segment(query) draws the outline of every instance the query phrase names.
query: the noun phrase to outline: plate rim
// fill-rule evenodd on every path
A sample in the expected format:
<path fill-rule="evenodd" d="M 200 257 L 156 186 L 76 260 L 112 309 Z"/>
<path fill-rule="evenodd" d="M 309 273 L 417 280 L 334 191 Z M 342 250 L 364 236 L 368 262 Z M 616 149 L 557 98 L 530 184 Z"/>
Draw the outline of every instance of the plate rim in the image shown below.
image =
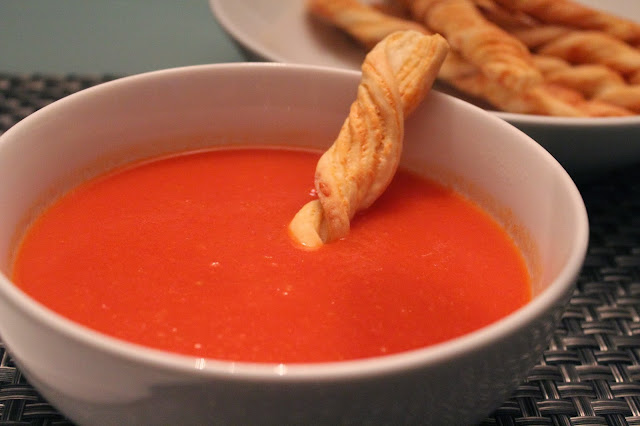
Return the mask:
<path fill-rule="evenodd" d="M 536 125 L 551 127 L 584 127 L 591 128 L 628 126 L 633 127 L 640 126 L 640 115 L 627 117 L 561 117 L 532 114 L 522 114 L 482 108 L 513 124 L 529 126 Z M 332 67 L 331 65 L 311 64 L 290 58 L 260 43 L 255 37 L 251 37 L 245 29 L 227 15 L 225 7 L 227 0 L 209 0 L 210 9 L 214 17 L 231 37 L 242 46 L 258 57 L 265 61 Z M 289 1 L 290 4 L 302 3 L 302 0 Z M 346 70 L 359 71 L 356 69 L 345 67 Z"/>

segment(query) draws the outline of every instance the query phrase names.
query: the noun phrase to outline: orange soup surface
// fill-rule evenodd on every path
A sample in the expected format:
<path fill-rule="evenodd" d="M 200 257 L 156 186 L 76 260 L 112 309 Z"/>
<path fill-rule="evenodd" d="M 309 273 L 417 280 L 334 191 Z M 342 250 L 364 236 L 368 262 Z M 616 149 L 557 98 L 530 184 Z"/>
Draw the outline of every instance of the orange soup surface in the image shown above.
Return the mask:
<path fill-rule="evenodd" d="M 310 252 L 294 246 L 287 232 L 288 223 L 303 204 L 314 198 L 313 177 L 319 153 L 284 149 L 230 148 L 172 156 L 127 167 L 84 183 L 54 203 L 29 228 L 15 255 L 13 279 L 25 292 L 58 313 L 88 327 L 131 342 L 188 355 L 238 361 L 289 363 L 346 360 L 400 352 L 441 342 L 485 326 L 517 309 L 530 299 L 530 280 L 522 255 L 504 230 L 477 206 L 452 190 L 400 169 L 387 191 L 371 208 L 354 219 L 349 237 Z"/>

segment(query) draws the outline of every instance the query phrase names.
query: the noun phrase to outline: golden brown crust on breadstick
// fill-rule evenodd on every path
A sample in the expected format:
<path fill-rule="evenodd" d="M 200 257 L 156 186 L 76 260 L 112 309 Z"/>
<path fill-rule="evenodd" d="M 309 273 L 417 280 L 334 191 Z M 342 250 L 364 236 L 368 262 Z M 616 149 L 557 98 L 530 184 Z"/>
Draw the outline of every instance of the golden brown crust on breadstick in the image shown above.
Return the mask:
<path fill-rule="evenodd" d="M 389 184 L 397 168 L 401 153 L 405 119 L 422 100 L 429 90 L 448 51 L 448 45 L 441 35 L 427 35 L 414 31 L 394 32 L 381 41 L 368 53 L 362 66 L 362 78 L 357 91 L 357 96 L 335 142 L 320 158 L 316 170 L 315 185 L 319 198 L 307 204 L 296 214 L 289 227 L 290 233 L 295 241 L 309 248 L 316 248 L 324 243 L 345 237 L 349 232 L 351 220 L 355 213 L 368 207 L 379 197 Z"/>
<path fill-rule="evenodd" d="M 596 31 L 573 31 L 549 42 L 537 49 L 537 53 L 547 55 L 560 57 L 572 63 L 597 63 L 608 66 L 625 74 L 631 73 L 640 70 L 640 51 L 617 39 L 604 33 Z"/>
<path fill-rule="evenodd" d="M 527 28 L 512 29 L 510 32 L 513 36 L 517 38 L 522 42 L 530 49 L 535 50 L 551 42 L 569 34 L 574 31 L 568 27 L 553 25 L 543 25 L 539 26 Z"/>
<path fill-rule="evenodd" d="M 586 100 L 579 90 L 562 87 L 556 83 L 536 89 L 532 88 L 524 91 L 515 90 L 487 77 L 475 66 L 452 50 L 445 59 L 438 77 L 462 92 L 488 102 L 498 109 L 510 112 L 559 116 L 614 116 L 629 115 L 630 111 L 603 102 Z M 334 25 L 341 25 L 343 30 L 355 37 L 362 36 L 369 40 L 375 40 L 375 37 L 382 37 L 391 26 L 386 22 L 391 17 L 371 7 L 353 0 L 340 1 L 328 0 L 312 0 L 317 3 L 326 1 L 332 3 L 332 15 L 325 15 L 325 22 Z M 539 67 L 546 63 L 546 68 L 566 68 L 567 62 L 559 58 L 533 56 L 535 65 Z M 350 25 L 357 25 L 358 19 L 353 18 L 354 14 L 367 15 L 368 33 L 351 31 Z M 554 38 L 567 32 L 554 30 L 550 32 Z M 402 25 L 402 20 L 395 19 L 394 25 Z M 537 30 L 546 28 L 531 27 L 524 30 Z M 409 28 L 416 24 L 405 20 Z M 352 19 L 344 19 L 343 14 L 348 14 Z M 550 70 L 540 69 L 546 72 Z"/>
<path fill-rule="evenodd" d="M 634 22 L 597 9 L 592 8 L 571 0 L 494 0 L 512 11 L 524 12 L 544 22 L 551 24 L 557 24 L 582 29 L 599 30 L 621 40 L 633 43 L 640 42 L 640 25 Z"/>
<path fill-rule="evenodd" d="M 371 48 L 389 34 L 396 31 L 411 30 L 429 33 L 424 26 L 409 20 L 394 17 L 372 7 L 366 6 L 355 0 L 309 0 L 307 4 L 309 12 L 314 16 L 323 20 L 341 29 L 367 48 Z"/>
<path fill-rule="evenodd" d="M 514 29 L 529 28 L 535 27 L 539 25 L 539 22 L 531 16 L 521 12 L 507 9 L 496 3 L 495 0 L 471 0 L 474 4 L 483 15 L 487 19 L 501 28 L 509 32 Z"/>
<path fill-rule="evenodd" d="M 515 93 L 510 89 L 498 84 L 481 73 L 471 71 L 468 64 L 463 63 L 456 65 L 450 56 L 440 72 L 446 75 L 446 81 L 458 90 L 487 101 L 499 110 L 516 113 L 571 117 L 580 117 L 629 116 L 631 112 L 623 108 L 600 101 L 586 99 L 579 91 L 556 84 L 544 82 L 521 92 Z"/>
<path fill-rule="evenodd" d="M 516 90 L 521 90 L 543 81 L 541 75 L 532 63 L 529 51 L 522 43 L 494 24 L 485 19 L 470 0 L 403 0 L 412 13 L 414 19 L 425 24 L 430 30 L 443 34 L 454 50 L 488 76 L 503 85 Z"/>
<path fill-rule="evenodd" d="M 534 60 L 538 67 L 543 72 L 546 81 L 573 89 L 580 92 L 590 99 L 606 102 L 636 112 L 640 112 L 640 86 L 628 84 L 618 73 L 608 67 L 598 64 L 572 65 L 560 58 L 541 56 L 534 56 Z"/>

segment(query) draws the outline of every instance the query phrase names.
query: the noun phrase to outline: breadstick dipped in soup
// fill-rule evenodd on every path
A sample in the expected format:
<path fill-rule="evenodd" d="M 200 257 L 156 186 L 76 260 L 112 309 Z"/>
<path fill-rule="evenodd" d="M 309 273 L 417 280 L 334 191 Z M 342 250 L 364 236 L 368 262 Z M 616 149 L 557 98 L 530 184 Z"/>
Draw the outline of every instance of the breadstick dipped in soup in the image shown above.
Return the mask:
<path fill-rule="evenodd" d="M 315 187 L 319 200 L 312 201 L 303 207 L 290 224 L 290 230 L 294 239 L 304 246 L 314 248 L 347 235 L 350 221 L 358 211 L 366 209 L 379 197 L 389 184 L 397 168 L 400 159 L 404 134 L 404 120 L 422 100 L 432 85 L 448 52 L 448 45 L 440 35 L 427 36 L 415 31 L 399 31 L 387 36 L 367 55 L 362 66 L 362 78 L 356 98 L 335 142 L 319 160 L 315 175 Z"/>

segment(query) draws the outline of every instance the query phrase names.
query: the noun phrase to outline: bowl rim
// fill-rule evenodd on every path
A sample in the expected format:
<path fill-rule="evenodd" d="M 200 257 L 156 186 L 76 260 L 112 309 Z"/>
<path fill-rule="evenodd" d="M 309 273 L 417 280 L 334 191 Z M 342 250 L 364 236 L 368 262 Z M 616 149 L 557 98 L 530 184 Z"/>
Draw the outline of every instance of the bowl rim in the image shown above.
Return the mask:
<path fill-rule="evenodd" d="M 151 365 L 165 370 L 204 377 L 231 377 L 235 379 L 268 381 L 337 380 L 370 377 L 408 370 L 430 364 L 441 363 L 459 354 L 476 351 L 494 344 L 504 336 L 511 334 L 533 321 L 542 313 L 564 300 L 582 266 L 588 245 L 588 218 L 582 197 L 570 176 L 552 156 L 532 139 L 503 120 L 480 108 L 449 95 L 438 93 L 443 97 L 474 114 L 482 114 L 495 125 L 508 127 L 516 134 L 521 134 L 521 143 L 532 144 L 534 149 L 540 153 L 559 175 L 577 212 L 576 222 L 575 248 L 562 269 L 547 288 L 522 307 L 493 323 L 467 334 L 436 344 L 395 354 L 353 360 L 317 363 L 299 363 L 287 364 L 226 361 L 179 354 L 152 348 L 121 340 L 91 329 L 56 313 L 29 296 L 12 283 L 5 273 L 0 274 L 0 295 L 32 319 L 76 341 L 81 341 L 103 352 L 135 362 Z M 70 95 L 42 108 L 27 117 L 0 136 L 0 149 L 10 136 L 32 122 L 89 96 L 98 96 L 115 88 L 135 85 L 140 81 L 151 80 L 174 75 L 183 76 L 193 72 L 265 72 L 284 69 L 296 75 L 321 74 L 332 79 L 359 78 L 360 72 L 312 65 L 273 63 L 229 63 L 186 66 L 153 71 L 124 77 L 97 85 Z"/>
<path fill-rule="evenodd" d="M 515 125 L 520 125 L 535 126 L 541 128 L 605 128 L 623 128 L 640 126 L 640 115 L 616 117 L 570 117 L 550 116 L 531 114 L 512 113 L 494 110 L 485 110 L 504 120 Z"/>

